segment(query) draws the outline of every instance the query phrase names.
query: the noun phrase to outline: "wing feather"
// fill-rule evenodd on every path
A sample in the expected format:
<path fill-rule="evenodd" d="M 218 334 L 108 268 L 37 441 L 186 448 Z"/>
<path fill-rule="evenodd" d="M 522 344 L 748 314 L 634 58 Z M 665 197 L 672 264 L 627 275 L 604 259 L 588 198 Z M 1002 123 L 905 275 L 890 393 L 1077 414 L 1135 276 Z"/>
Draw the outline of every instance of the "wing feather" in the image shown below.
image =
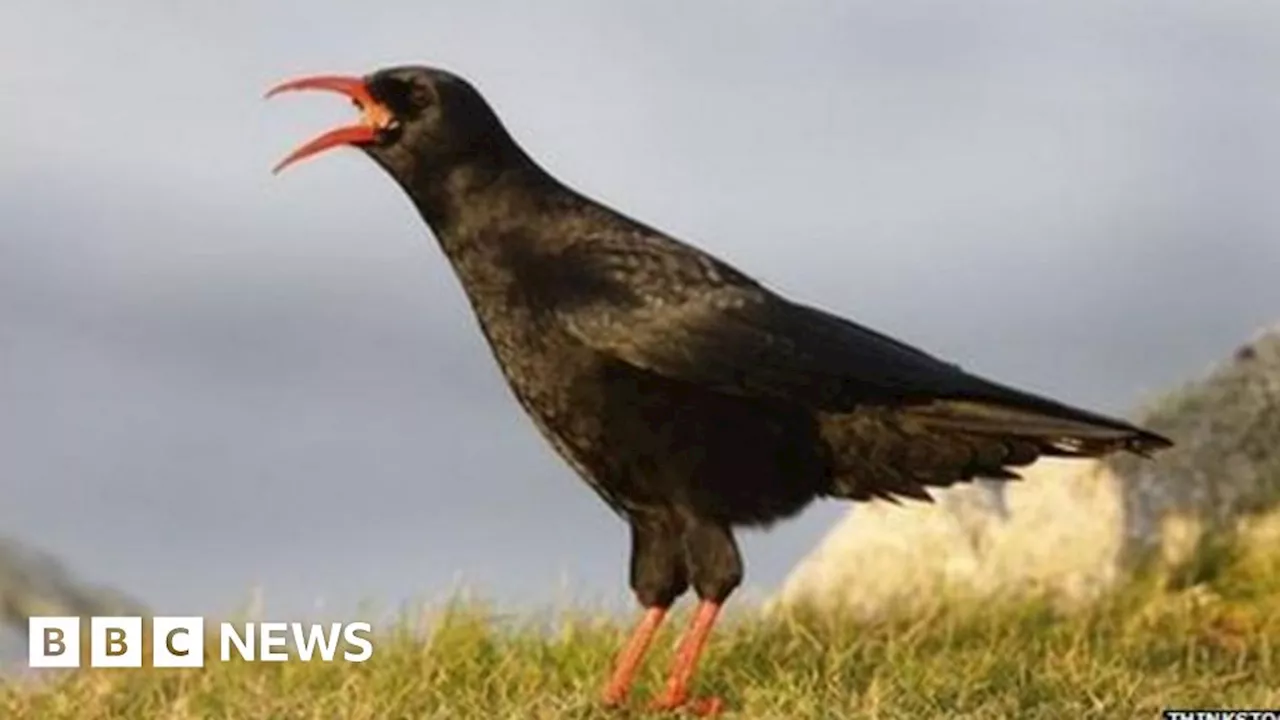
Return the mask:
<path fill-rule="evenodd" d="M 1041 437 L 1061 454 L 1091 454 L 1104 447 L 1163 447 L 1169 441 L 1126 423 L 982 379 L 921 350 L 833 314 L 786 300 L 724 263 L 664 235 L 599 239 L 569 245 L 555 260 L 574 281 L 558 283 L 548 297 L 551 313 L 566 332 L 588 347 L 642 369 L 725 393 L 785 400 L 828 413 L 851 412 L 869 405 L 898 407 L 932 430 L 980 436 Z"/>

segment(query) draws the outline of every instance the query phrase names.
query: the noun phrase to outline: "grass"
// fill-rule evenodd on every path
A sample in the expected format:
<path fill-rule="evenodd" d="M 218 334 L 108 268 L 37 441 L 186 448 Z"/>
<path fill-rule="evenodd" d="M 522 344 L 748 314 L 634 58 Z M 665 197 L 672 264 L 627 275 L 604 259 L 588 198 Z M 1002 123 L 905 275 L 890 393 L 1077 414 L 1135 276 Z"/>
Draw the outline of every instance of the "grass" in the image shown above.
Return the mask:
<path fill-rule="evenodd" d="M 739 607 L 710 645 L 697 690 L 723 696 L 730 706 L 725 718 L 1157 718 L 1164 707 L 1280 708 L 1280 554 L 1224 552 L 1219 548 L 1193 572 L 1146 577 L 1086 610 L 1057 611 L 1047 602 L 948 603 L 920 616 L 862 623 L 803 613 L 765 618 Z M 0 717 L 90 720 L 230 718 L 391 719 L 519 718 L 523 719 L 643 717 L 636 709 L 610 713 L 595 706 L 597 692 L 627 629 L 616 621 L 576 612 L 512 621 L 489 616 L 482 605 L 467 603 L 450 606 L 432 618 L 428 633 L 415 632 L 411 623 L 380 637 L 368 663 L 212 663 L 202 670 L 77 670 L 47 682 L 0 685 Z M 637 709 L 660 687 L 677 627 L 660 637 L 633 699 Z"/>

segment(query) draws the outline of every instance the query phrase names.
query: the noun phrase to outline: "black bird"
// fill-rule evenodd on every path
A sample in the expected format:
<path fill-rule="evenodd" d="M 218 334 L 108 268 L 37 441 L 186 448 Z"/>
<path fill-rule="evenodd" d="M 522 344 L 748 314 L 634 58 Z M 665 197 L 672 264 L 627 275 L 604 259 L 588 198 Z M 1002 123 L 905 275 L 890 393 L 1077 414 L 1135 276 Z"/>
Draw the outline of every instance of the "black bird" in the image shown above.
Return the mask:
<path fill-rule="evenodd" d="M 927 490 L 977 478 L 1014 479 L 1018 468 L 1045 456 L 1094 458 L 1117 450 L 1143 454 L 1172 445 L 1166 438 L 1124 422 L 991 382 L 861 325 L 782 297 L 725 262 L 588 198 L 549 175 L 516 143 L 485 99 L 467 80 L 438 68 L 405 66 L 382 69 L 363 77 L 319 76 L 283 83 L 268 93 L 309 89 L 336 91 L 352 99 L 362 113 L 360 123 L 334 130 L 297 149 L 277 169 L 340 144 L 357 147 L 384 169 L 407 193 L 453 266 L 507 382 L 546 440 L 631 528 L 630 584 L 646 612 L 624 649 L 603 695 L 607 705 L 619 704 L 668 607 L 691 586 L 701 599 L 656 708 L 717 712 L 718 699 L 691 700 L 688 689 L 700 654 L 722 605 L 744 577 L 733 527 L 764 526 L 795 514 L 816 498 L 930 500 Z"/>

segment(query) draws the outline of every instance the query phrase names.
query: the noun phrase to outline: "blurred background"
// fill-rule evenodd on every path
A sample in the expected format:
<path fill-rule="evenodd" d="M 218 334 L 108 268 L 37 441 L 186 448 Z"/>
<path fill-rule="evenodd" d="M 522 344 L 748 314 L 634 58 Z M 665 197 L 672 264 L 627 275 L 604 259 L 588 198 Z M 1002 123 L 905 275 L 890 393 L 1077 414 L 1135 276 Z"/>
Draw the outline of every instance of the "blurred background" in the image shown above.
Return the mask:
<path fill-rule="evenodd" d="M 527 150 L 560 179 L 630 215 L 710 250 L 782 292 L 866 323 L 989 376 L 1108 412 L 1121 413 L 1206 366 L 1280 313 L 1280 4 L 1237 0 L 788 2 L 417 2 L 270 4 L 237 0 L 213 4 L 8 1 L 0 10 L 0 535 L 58 557 L 76 577 L 122 590 L 164 613 L 228 613 L 260 590 L 266 613 L 283 618 L 317 611 L 351 619 L 365 601 L 387 608 L 469 587 L 509 608 L 584 602 L 628 607 L 626 529 L 553 454 L 512 400 L 436 243 L 397 188 L 360 153 L 342 150 L 273 178 L 268 169 L 293 146 L 351 115 L 348 104 L 325 96 L 260 99 L 280 79 L 315 72 L 363 73 L 388 64 L 432 63 L 471 78 Z M 744 534 L 750 588 L 772 589 L 847 508 L 826 503 L 769 533 Z"/>

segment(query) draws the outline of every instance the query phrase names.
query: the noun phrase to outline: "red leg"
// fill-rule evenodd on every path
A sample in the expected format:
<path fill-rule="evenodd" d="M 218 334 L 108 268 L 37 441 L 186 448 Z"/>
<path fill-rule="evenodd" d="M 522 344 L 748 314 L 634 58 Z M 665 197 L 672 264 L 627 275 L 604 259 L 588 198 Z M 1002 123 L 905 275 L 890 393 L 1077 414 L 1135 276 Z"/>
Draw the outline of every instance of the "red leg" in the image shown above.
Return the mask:
<path fill-rule="evenodd" d="M 603 693 L 603 704 L 611 707 L 619 705 L 624 701 L 632 683 L 637 670 L 666 614 L 667 609 L 659 607 L 650 607 L 645 613 L 618 657 L 615 669 Z"/>
<path fill-rule="evenodd" d="M 689 696 L 689 685 L 695 673 L 700 657 L 720 611 L 720 604 L 703 599 L 699 604 L 689 628 L 681 642 L 663 695 L 652 704 L 654 710 L 674 710 L 688 706 L 694 714 L 705 716 L 717 715 L 723 708 L 723 702 L 718 698 L 701 698 L 691 702 Z"/>

